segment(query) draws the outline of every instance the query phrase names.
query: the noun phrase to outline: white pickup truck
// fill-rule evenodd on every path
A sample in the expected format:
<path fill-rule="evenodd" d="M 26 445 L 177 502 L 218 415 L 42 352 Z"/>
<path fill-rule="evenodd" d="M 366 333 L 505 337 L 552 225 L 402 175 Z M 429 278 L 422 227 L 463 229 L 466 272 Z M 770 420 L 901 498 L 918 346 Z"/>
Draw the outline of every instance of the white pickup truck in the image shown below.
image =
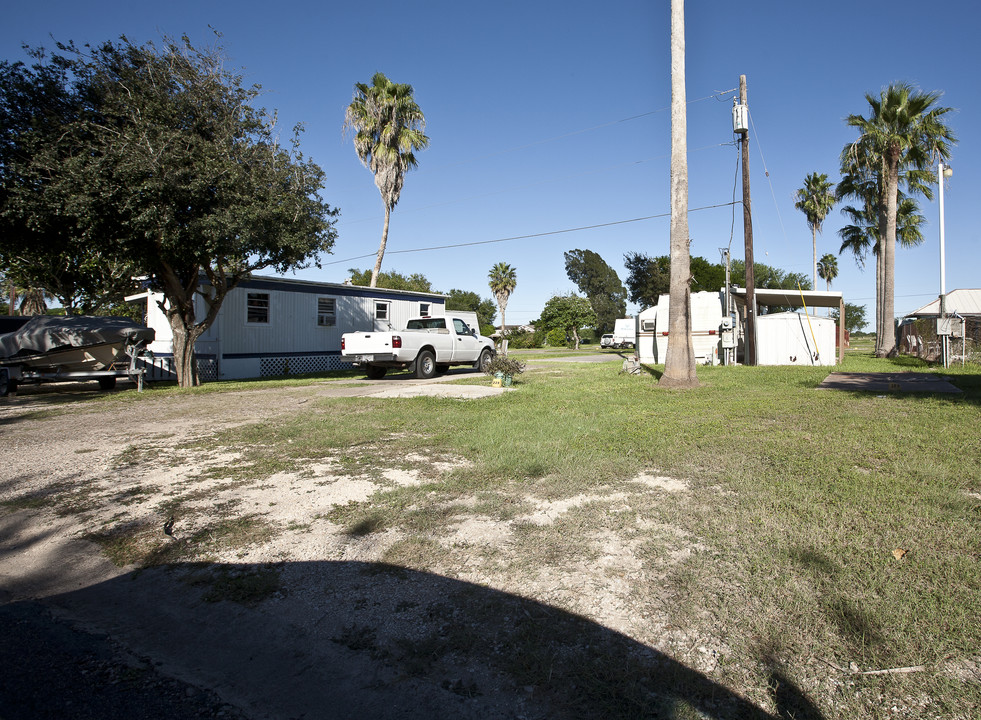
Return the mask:
<path fill-rule="evenodd" d="M 494 356 L 494 345 L 491 339 L 479 336 L 476 330 L 472 330 L 462 318 L 449 315 L 445 317 L 422 317 L 409 320 L 404 330 L 380 332 L 376 331 L 344 333 L 341 340 L 341 360 L 364 368 L 368 379 L 381 379 L 389 368 L 413 367 L 416 378 L 429 378 L 438 373 L 446 372 L 451 365 L 471 365 L 480 370 L 486 369 Z"/>

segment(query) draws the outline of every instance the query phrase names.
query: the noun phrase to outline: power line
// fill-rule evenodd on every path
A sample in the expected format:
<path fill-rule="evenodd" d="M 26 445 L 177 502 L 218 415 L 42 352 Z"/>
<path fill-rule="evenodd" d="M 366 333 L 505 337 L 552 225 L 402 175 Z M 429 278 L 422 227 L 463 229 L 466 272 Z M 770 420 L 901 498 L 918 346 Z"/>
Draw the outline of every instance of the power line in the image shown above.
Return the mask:
<path fill-rule="evenodd" d="M 432 209 L 438 207 L 479 199 L 540 186 L 574 178 L 578 178 L 642 164 L 668 158 L 670 154 L 663 154 L 657 156 L 615 164 L 592 170 L 568 174 L 522 185 L 512 186 L 479 194 L 444 201 L 416 207 L 404 208 L 400 209 L 400 216 Z M 338 227 L 346 227 L 356 224 L 377 221 L 378 215 L 339 223 Z M 731 145 L 731 141 L 698 147 L 688 151 L 689 154 Z"/>
<path fill-rule="evenodd" d="M 500 150 L 485 155 L 468 158 L 452 163 L 424 168 L 424 172 L 462 165 L 468 163 L 530 148 L 612 126 L 618 124 L 628 122 L 664 112 L 669 111 L 671 106 L 667 106 L 635 115 L 607 122 L 594 126 L 568 132 L 563 134 Z M 717 99 L 736 91 L 736 88 L 724 91 L 718 91 L 711 95 L 688 101 L 686 104 L 690 105 L 710 99 Z"/>
<path fill-rule="evenodd" d="M 670 212 L 641 217 L 564 229 L 488 240 L 400 250 L 387 251 L 386 255 L 411 253 L 492 244 L 516 240 L 537 238 L 632 223 L 659 218 L 670 217 Z M 325 263 L 321 265 L 334 265 L 377 256 L 376 252 Z M 729 202 L 689 209 L 689 213 L 693 212 L 730 206 L 735 203 Z"/>

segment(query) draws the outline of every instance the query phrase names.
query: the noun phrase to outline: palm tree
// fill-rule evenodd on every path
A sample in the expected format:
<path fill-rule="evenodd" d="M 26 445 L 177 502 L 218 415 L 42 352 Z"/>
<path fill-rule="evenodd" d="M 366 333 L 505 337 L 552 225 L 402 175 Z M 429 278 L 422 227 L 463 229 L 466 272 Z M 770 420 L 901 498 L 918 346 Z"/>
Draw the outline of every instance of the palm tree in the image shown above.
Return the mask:
<path fill-rule="evenodd" d="M 804 184 L 795 194 L 796 202 L 794 207 L 805 214 L 807 225 L 812 230 L 813 265 L 812 287 L 817 288 L 818 266 L 816 243 L 816 235 L 820 232 L 824 220 L 835 203 L 835 196 L 832 191 L 833 185 L 826 174 L 814 172 L 805 177 Z"/>
<path fill-rule="evenodd" d="M 372 77 L 371 86 L 357 82 L 353 100 L 346 110 L 345 130 L 353 129 L 355 149 L 361 162 L 372 171 L 385 208 L 385 216 L 382 236 L 369 287 L 375 287 L 387 244 L 391 211 L 398 202 L 403 185 L 405 173 L 418 165 L 414 152 L 429 147 L 429 138 L 424 134 L 425 117 L 413 97 L 412 85 L 395 83 L 379 72 Z"/>
<path fill-rule="evenodd" d="M 659 384 L 666 387 L 691 388 L 698 386 L 692 337 L 690 308 L 691 282 L 688 213 L 687 121 L 686 108 L 685 37 L 684 0 L 671 0 L 670 46 L 671 50 L 671 150 L 670 183 L 671 209 L 670 233 L 669 330 L 670 336 L 665 361 L 665 370 Z"/>
<path fill-rule="evenodd" d="M 831 284 L 838 274 L 837 258 L 832 254 L 829 253 L 822 256 L 817 265 L 817 275 L 826 281 L 827 289 L 830 291 Z"/>
<path fill-rule="evenodd" d="M 500 328 L 503 336 L 506 327 L 505 318 L 505 311 L 508 300 L 516 286 L 516 270 L 507 263 L 499 262 L 493 266 L 489 273 L 489 286 L 498 302 L 501 316 L 501 324 Z"/>
<path fill-rule="evenodd" d="M 900 185 L 904 168 L 922 172 L 938 157 L 947 160 L 950 155 L 950 146 L 957 140 L 942 117 L 952 109 L 934 106 L 942 95 L 936 92 L 924 93 L 905 83 L 897 83 L 882 90 L 878 98 L 870 93 L 865 96 L 870 106 L 869 116 L 851 115 L 846 119 L 847 124 L 860 130 L 860 138 L 843 149 L 841 164 L 862 170 L 867 177 L 877 178 L 878 194 L 876 208 L 879 229 L 882 290 L 881 297 L 881 319 L 877 317 L 877 333 L 876 356 L 883 357 L 895 354 L 895 328 L 893 319 L 895 308 L 895 256 Z"/>

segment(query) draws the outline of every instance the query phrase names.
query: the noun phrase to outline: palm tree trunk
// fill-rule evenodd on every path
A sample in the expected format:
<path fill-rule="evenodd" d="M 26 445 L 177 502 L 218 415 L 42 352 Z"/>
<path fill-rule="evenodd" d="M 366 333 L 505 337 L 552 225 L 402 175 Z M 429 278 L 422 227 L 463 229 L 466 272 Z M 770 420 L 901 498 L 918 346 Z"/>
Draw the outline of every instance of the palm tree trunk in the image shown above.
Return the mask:
<path fill-rule="evenodd" d="M 891 357 L 896 353 L 895 318 L 895 266 L 897 202 L 899 176 L 898 169 L 898 154 L 894 162 L 891 157 L 887 169 L 884 190 L 886 195 L 885 230 L 883 249 L 883 340 L 879 349 L 879 357 Z"/>
<path fill-rule="evenodd" d="M 670 274 L 669 339 L 665 362 L 665 371 L 659 383 L 665 387 L 690 388 L 698 386 L 691 332 L 690 297 L 690 282 L 691 278 L 688 216 L 687 118 L 686 113 L 684 0 L 671 0 L 671 70 L 672 92 L 671 117 L 671 179 Z"/>
<path fill-rule="evenodd" d="M 816 290 L 817 286 L 817 265 L 816 242 L 816 227 L 812 227 L 812 237 L 813 259 L 813 266 L 812 289 Z M 812 313 L 816 313 L 816 309 L 812 309 Z"/>
<path fill-rule="evenodd" d="M 377 256 L 375 265 L 373 269 L 369 287 L 373 288 L 377 286 L 377 281 L 381 268 L 382 262 L 386 248 L 389 229 L 391 208 L 386 202 L 385 211 L 385 216 L 382 236 Z"/>
<path fill-rule="evenodd" d="M 814 265 L 813 269 L 814 275 L 811 279 L 811 288 L 817 291 L 817 228 L 811 227 L 811 245 L 814 250 Z"/>

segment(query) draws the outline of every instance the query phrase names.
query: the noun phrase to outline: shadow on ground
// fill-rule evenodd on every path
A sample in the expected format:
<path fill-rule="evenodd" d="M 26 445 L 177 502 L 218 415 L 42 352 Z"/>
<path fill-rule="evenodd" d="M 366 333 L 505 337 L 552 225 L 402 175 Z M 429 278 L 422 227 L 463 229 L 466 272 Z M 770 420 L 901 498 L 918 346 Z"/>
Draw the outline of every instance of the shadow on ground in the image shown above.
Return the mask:
<path fill-rule="evenodd" d="M 508 593 L 436 575 L 383 564 L 355 562 L 310 562 L 269 565 L 188 564 L 132 572 L 102 583 L 35 601 L 12 602 L 0 608 L 0 616 L 38 618 L 41 605 L 76 627 L 103 634 L 170 682 L 186 683 L 188 698 L 195 693 L 227 703 L 246 717 L 307 718 L 741 718 L 803 717 L 820 720 L 820 714 L 788 677 L 772 678 L 778 713 L 775 717 L 704 675 L 621 634 L 570 613 Z M 16 634 L 36 630 L 37 623 L 6 623 L 0 658 L 6 668 L 15 665 L 28 687 L 0 683 L 0 714 L 6 719 L 55 717 L 64 712 L 83 718 L 84 692 L 71 694 L 74 710 L 65 707 L 64 673 L 58 675 L 57 663 L 31 655 L 9 656 L 25 643 Z M 133 717 L 108 706 L 94 718 Z M 76 668 L 74 657 L 63 657 L 64 669 Z"/>

